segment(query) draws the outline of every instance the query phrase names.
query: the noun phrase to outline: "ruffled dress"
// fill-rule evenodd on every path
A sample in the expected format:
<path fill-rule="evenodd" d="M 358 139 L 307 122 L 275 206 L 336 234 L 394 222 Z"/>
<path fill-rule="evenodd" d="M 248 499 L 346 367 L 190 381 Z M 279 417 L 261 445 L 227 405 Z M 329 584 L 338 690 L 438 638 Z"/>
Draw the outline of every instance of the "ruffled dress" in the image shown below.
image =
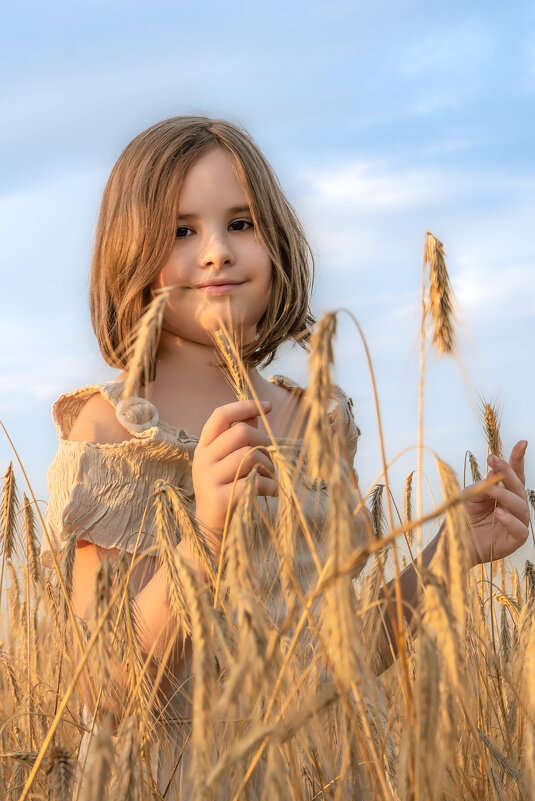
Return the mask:
<path fill-rule="evenodd" d="M 53 547 L 60 562 L 63 549 L 71 537 L 92 542 L 104 549 L 124 549 L 129 553 L 154 554 L 151 511 L 146 517 L 141 538 L 138 533 L 155 483 L 159 480 L 180 488 L 195 509 L 191 467 L 198 439 L 183 428 L 177 429 L 159 419 L 158 411 L 152 403 L 140 398 L 123 410 L 119 404 L 124 381 L 117 379 L 103 384 L 82 387 L 60 396 L 53 406 L 52 414 L 59 438 L 58 450 L 48 470 L 49 500 L 46 518 Z M 192 683 L 190 661 L 179 682 L 179 690 L 170 702 L 165 736 L 155 740 L 150 756 L 151 772 L 161 794 L 168 801 L 189 801 L 187 740 L 190 733 Z M 67 438 L 84 404 L 98 391 L 115 407 L 118 421 L 133 436 L 124 442 L 109 444 L 73 441 Z M 342 430 L 351 465 L 354 458 L 360 433 L 353 416 L 353 401 L 336 385 L 332 385 L 332 397 L 329 415 L 331 426 Z M 318 548 L 322 548 L 321 535 L 327 509 L 326 485 L 322 483 L 313 493 L 303 477 L 298 486 L 298 495 Z M 314 570 L 310 552 L 304 542 L 297 546 L 295 557 L 297 570 L 304 576 Z M 295 463 L 300 451 L 302 439 L 278 438 L 277 443 Z M 272 375 L 268 380 L 301 397 L 305 390 L 294 381 L 282 375 Z M 46 537 L 41 546 L 42 565 L 54 567 Z M 267 509 L 272 521 L 276 518 L 278 497 L 265 497 Z M 356 533 L 355 547 L 368 539 L 366 529 L 364 525 Z M 89 741 L 85 734 L 78 760 L 85 756 Z M 154 557 L 153 570 L 146 571 L 144 582 L 148 581 L 157 568 L 157 561 Z M 225 798 L 224 791 L 216 797 Z M 251 786 L 251 798 L 256 797 Z"/>

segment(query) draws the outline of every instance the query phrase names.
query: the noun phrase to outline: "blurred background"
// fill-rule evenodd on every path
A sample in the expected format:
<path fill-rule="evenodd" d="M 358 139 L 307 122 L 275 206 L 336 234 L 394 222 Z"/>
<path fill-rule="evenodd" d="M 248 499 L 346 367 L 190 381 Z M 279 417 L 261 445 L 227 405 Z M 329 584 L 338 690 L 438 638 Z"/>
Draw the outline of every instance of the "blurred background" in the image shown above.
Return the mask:
<path fill-rule="evenodd" d="M 50 408 L 60 393 L 115 377 L 98 352 L 88 312 L 88 272 L 99 199 L 110 168 L 126 144 L 141 130 L 163 118 L 189 112 L 227 118 L 246 126 L 272 163 L 309 236 L 317 263 L 313 310 L 317 314 L 345 306 L 358 318 L 368 339 L 376 371 L 389 459 L 417 441 L 418 343 L 422 252 L 427 229 L 443 241 L 457 304 L 458 355 L 451 360 L 428 354 L 424 440 L 463 477 L 464 451 L 472 450 L 483 468 L 487 452 L 477 412 L 477 395 L 498 400 L 503 410 L 502 436 L 507 453 L 518 438 L 528 439 L 527 483 L 535 487 L 534 375 L 531 350 L 535 337 L 534 160 L 535 6 L 529 2 L 408 0 L 364 2 L 272 0 L 268 3 L 203 1 L 198 3 L 87 0 L 38 2 L 3 3 L 0 36 L 3 123 L 0 132 L 2 300 L 0 370 L 0 417 L 19 452 L 37 497 L 47 502 L 46 470 L 58 446 Z M 336 380 L 353 399 L 356 418 L 362 432 L 356 464 L 363 489 L 377 482 L 380 466 L 373 396 L 362 345 L 350 317 L 341 314 L 336 345 Z M 289 347 L 264 374 L 282 373 L 307 383 L 306 352 Z M 394 493 L 401 498 L 404 477 L 417 463 L 414 449 L 399 459 L 392 473 Z M 13 455 L 4 434 L 0 439 L 0 468 L 3 472 Z M 517 554 L 518 565 L 535 556 L 532 538 Z M 426 457 L 426 469 L 434 476 L 433 457 Z"/>

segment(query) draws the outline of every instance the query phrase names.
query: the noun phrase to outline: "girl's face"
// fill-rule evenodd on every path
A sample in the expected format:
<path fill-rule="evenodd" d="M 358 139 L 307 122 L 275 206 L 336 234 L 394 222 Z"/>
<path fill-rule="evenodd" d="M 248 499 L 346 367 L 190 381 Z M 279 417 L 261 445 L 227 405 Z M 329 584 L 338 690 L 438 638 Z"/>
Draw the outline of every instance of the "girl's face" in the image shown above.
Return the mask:
<path fill-rule="evenodd" d="M 247 200 L 234 172 L 230 155 L 225 150 L 216 147 L 199 158 L 186 174 L 179 198 L 179 218 L 177 224 L 177 235 L 170 258 L 152 285 L 153 289 L 177 283 L 168 299 L 163 327 L 173 334 L 185 339 L 205 344 L 213 344 L 208 331 L 215 330 L 223 319 L 228 325 L 226 310 L 229 303 L 233 325 L 243 328 L 243 342 L 249 342 L 255 339 L 257 323 L 267 308 L 271 284 L 272 266 L 266 247 L 256 234 Z M 198 285 L 222 281 L 234 282 L 220 287 L 203 288 Z"/>

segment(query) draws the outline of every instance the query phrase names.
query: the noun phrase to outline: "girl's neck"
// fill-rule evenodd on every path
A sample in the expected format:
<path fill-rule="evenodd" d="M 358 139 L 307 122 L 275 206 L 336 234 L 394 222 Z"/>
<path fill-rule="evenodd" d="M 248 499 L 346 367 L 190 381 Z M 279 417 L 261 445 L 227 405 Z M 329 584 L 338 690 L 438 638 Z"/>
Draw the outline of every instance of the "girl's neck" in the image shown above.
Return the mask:
<path fill-rule="evenodd" d="M 213 392 L 217 395 L 229 387 L 228 381 L 223 371 L 213 363 L 221 360 L 213 346 L 192 341 L 181 338 L 163 329 L 161 333 L 156 362 L 156 383 L 162 382 L 168 385 L 177 382 L 183 382 L 185 377 L 189 381 L 194 380 L 196 388 Z M 265 381 L 260 375 L 255 367 L 249 367 L 247 373 L 257 392 Z"/>

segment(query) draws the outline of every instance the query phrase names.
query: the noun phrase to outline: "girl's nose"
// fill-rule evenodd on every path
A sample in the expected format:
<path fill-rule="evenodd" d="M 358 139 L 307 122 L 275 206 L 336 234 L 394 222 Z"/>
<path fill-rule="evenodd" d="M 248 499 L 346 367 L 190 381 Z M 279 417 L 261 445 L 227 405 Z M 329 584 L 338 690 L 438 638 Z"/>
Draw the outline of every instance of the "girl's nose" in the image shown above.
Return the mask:
<path fill-rule="evenodd" d="M 227 237 L 214 234 L 204 241 L 200 256 L 201 264 L 207 266 L 211 265 L 216 266 L 227 264 L 232 264 L 234 261 L 234 255 Z"/>

